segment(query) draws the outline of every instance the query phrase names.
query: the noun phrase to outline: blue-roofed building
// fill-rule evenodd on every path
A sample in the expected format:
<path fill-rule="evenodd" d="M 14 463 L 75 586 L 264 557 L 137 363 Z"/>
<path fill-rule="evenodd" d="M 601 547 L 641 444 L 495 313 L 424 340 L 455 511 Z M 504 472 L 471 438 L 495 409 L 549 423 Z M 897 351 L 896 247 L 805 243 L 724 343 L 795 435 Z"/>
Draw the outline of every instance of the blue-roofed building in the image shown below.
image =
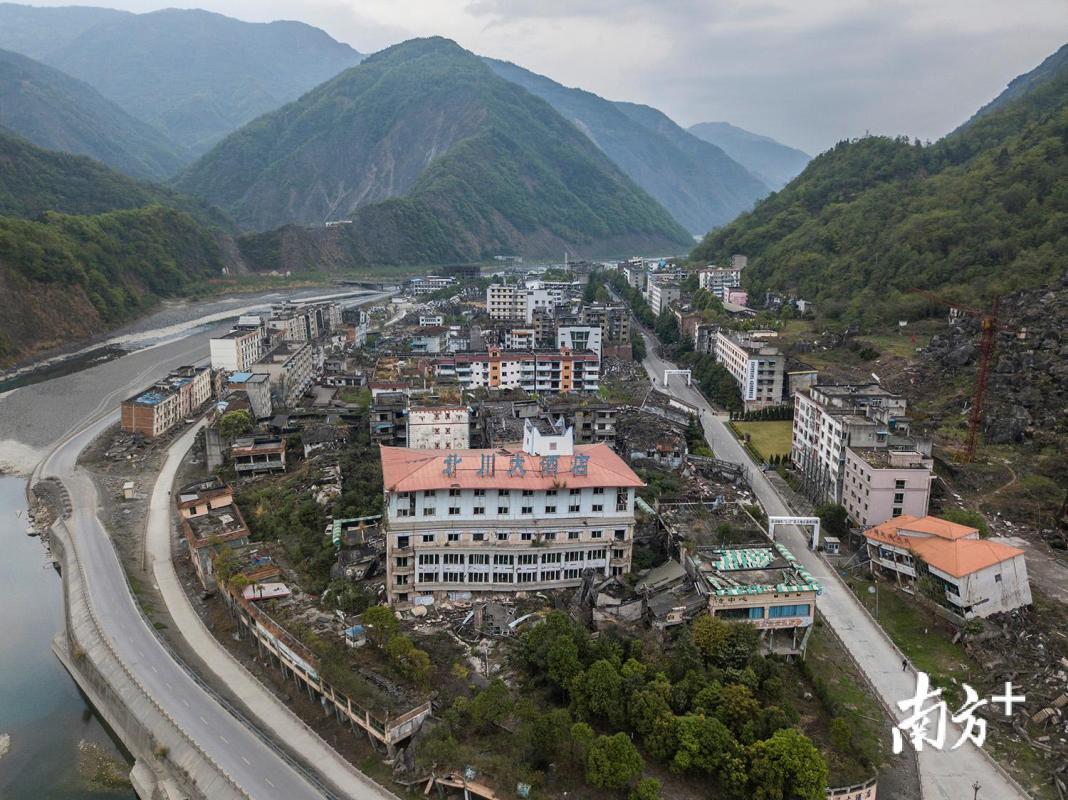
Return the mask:
<path fill-rule="evenodd" d="M 124 432 L 139 434 L 148 438 L 154 438 L 165 433 L 183 420 L 197 413 L 211 399 L 213 392 L 213 373 L 210 367 L 183 366 L 174 370 L 164 378 L 121 403 L 121 425 Z"/>

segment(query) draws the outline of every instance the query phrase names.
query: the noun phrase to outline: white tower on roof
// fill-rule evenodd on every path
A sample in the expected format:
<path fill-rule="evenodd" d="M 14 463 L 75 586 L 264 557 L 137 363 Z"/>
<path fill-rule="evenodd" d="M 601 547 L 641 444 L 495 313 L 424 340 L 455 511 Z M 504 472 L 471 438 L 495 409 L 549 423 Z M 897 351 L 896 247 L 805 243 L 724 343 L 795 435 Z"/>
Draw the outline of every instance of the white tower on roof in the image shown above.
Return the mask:
<path fill-rule="evenodd" d="M 574 454 L 574 432 L 572 427 L 566 426 L 562 417 L 556 422 L 542 419 L 538 420 L 539 424 L 529 418 L 524 421 L 523 451 L 527 454 L 541 456 L 561 455 L 569 456 Z"/>

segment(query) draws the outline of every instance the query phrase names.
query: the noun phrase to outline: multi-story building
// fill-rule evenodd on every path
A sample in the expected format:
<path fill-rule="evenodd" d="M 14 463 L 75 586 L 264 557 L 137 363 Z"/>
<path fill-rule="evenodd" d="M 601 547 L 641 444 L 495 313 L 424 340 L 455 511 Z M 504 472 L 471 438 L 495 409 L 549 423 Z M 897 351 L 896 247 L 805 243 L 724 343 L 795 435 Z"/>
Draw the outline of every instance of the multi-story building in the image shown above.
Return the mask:
<path fill-rule="evenodd" d="M 439 375 L 454 376 L 463 390 L 482 388 L 520 389 L 534 393 L 595 392 L 599 389 L 599 358 L 591 351 L 579 352 L 562 349 L 558 351 L 506 351 L 492 348 L 486 353 L 459 353 L 435 361 L 435 372 Z"/>
<path fill-rule="evenodd" d="M 892 445 L 902 449 L 914 449 L 918 446 L 929 455 L 929 446 L 908 439 L 909 421 L 905 415 L 906 403 L 904 399 L 874 383 L 859 385 L 841 385 L 817 384 L 794 394 L 794 411 L 791 462 L 801 472 L 807 493 L 821 500 L 842 503 L 842 496 L 847 448 L 886 448 Z"/>
<path fill-rule="evenodd" d="M 420 315 L 419 320 L 419 327 L 439 327 L 444 325 L 444 317 L 439 314 L 435 315 Z"/>
<path fill-rule="evenodd" d="M 267 322 L 267 331 L 276 331 L 284 341 L 295 342 L 311 341 L 332 331 L 340 330 L 342 323 L 342 312 L 340 304 L 332 302 L 301 304 L 284 302 L 272 306 L 271 315 Z"/>
<path fill-rule="evenodd" d="M 643 484 L 626 463 L 605 444 L 574 445 L 573 431 L 540 431 L 528 419 L 522 448 L 448 451 L 381 448 L 386 513 L 387 597 L 391 604 L 463 598 L 487 592 L 536 591 L 579 587 L 586 569 L 604 576 L 622 575 L 630 571 L 634 524 L 634 491 Z"/>
<path fill-rule="evenodd" d="M 211 478 L 183 486 L 178 492 L 176 503 L 179 515 L 179 530 L 186 542 L 197 577 L 204 589 L 214 589 L 213 562 L 218 549 L 222 547 L 236 547 L 249 543 L 249 531 L 238 507 L 234 502 L 232 488 L 217 478 Z"/>
<path fill-rule="evenodd" d="M 713 294 L 722 301 L 727 301 L 730 290 L 741 288 L 742 267 L 717 267 L 713 265 L 698 271 L 698 277 L 699 287 Z"/>
<path fill-rule="evenodd" d="M 470 410 L 466 405 L 452 404 L 435 404 L 429 405 L 413 404 L 407 415 L 407 447 L 412 449 L 433 450 L 462 450 L 470 447 Z"/>
<path fill-rule="evenodd" d="M 236 372 L 229 375 L 226 387 L 228 391 L 246 394 L 254 419 L 266 419 L 272 415 L 272 405 L 270 381 L 270 376 L 265 373 Z"/>
<path fill-rule="evenodd" d="M 548 395 L 541 398 L 540 405 L 544 412 L 552 418 L 563 418 L 573 430 L 576 444 L 589 444 L 603 442 L 613 446 L 616 438 L 618 407 L 591 397 L 570 395 Z"/>
<path fill-rule="evenodd" d="M 628 343 L 630 339 L 630 313 L 624 305 L 608 305 L 595 303 L 584 306 L 581 313 L 581 320 L 584 324 L 600 326 L 602 333 L 602 341 L 606 343 Z"/>
<path fill-rule="evenodd" d="M 284 341 L 269 352 L 253 366 L 254 372 L 267 373 L 270 377 L 272 396 L 277 404 L 290 408 L 296 407 L 305 393 L 311 386 L 314 380 L 314 371 L 313 350 L 310 343 L 299 341 Z"/>
<path fill-rule="evenodd" d="M 410 278 L 408 285 L 408 292 L 413 295 L 420 296 L 433 293 L 447 287 L 453 286 L 457 282 L 455 277 L 448 277 L 429 275 L 430 276 Z"/>
<path fill-rule="evenodd" d="M 543 290 L 550 303 L 554 306 L 564 305 L 581 294 L 583 289 L 583 284 L 578 281 L 551 281 L 539 279 L 526 280 L 526 289 L 531 290 Z"/>
<path fill-rule="evenodd" d="M 622 270 L 629 286 L 634 289 L 645 292 L 647 279 L 648 274 L 643 259 L 632 259 L 623 266 Z"/>
<path fill-rule="evenodd" d="M 864 534 L 871 565 L 899 580 L 910 582 L 924 578 L 931 578 L 943 593 L 942 600 L 947 607 L 966 618 L 985 617 L 1031 604 L 1032 600 L 1023 550 L 1002 543 L 981 539 L 977 529 L 931 516 L 915 517 L 903 515 L 866 530 Z"/>
<path fill-rule="evenodd" d="M 503 341 L 506 350 L 533 350 L 537 348 L 540 340 L 536 328 L 525 328 L 513 327 L 508 329 L 504 332 Z"/>
<path fill-rule="evenodd" d="M 252 366 L 262 356 L 263 336 L 260 327 L 236 327 L 223 335 L 209 340 L 211 364 L 212 368 L 223 370 L 229 373 L 237 373 L 248 372 Z"/>
<path fill-rule="evenodd" d="M 417 334 L 412 337 L 410 344 L 411 352 L 417 354 L 436 354 L 448 351 L 449 329 L 442 326 L 420 328 Z"/>
<path fill-rule="evenodd" d="M 382 391 L 374 394 L 370 411 L 369 422 L 372 443 L 403 448 L 407 446 L 409 401 L 408 395 L 402 391 Z"/>
<path fill-rule="evenodd" d="M 673 303 L 678 302 L 681 296 L 680 287 L 676 275 L 664 275 L 654 274 L 649 276 L 648 286 L 646 292 L 646 300 L 655 315 L 659 315 Z"/>
<path fill-rule="evenodd" d="M 814 622 L 817 596 L 821 593 L 821 586 L 781 543 L 769 542 L 765 544 L 735 548 L 683 550 L 682 565 L 695 582 L 700 593 L 707 596 L 709 613 L 726 620 L 746 622 L 760 629 L 764 646 L 773 652 L 794 656 L 803 651 L 807 632 Z"/>
<path fill-rule="evenodd" d="M 253 474 L 268 472 L 284 472 L 286 468 L 286 440 L 276 436 L 254 436 L 235 439 L 231 447 L 235 470 L 238 475 Z"/>
<path fill-rule="evenodd" d="M 927 516 L 931 490 L 933 459 L 916 450 L 901 450 L 884 448 L 846 447 L 841 501 L 852 521 L 859 527 L 867 528 L 904 515 L 915 517 Z"/>
<path fill-rule="evenodd" d="M 525 308 L 526 288 L 511 284 L 491 284 L 486 291 L 486 310 L 490 319 L 499 321 L 520 320 L 525 319 Z"/>
<path fill-rule="evenodd" d="M 182 366 L 172 371 L 168 376 L 123 402 L 121 406 L 121 427 L 124 432 L 139 434 L 148 438 L 160 436 L 178 423 L 201 409 L 213 395 L 213 370 L 209 367 Z"/>
<path fill-rule="evenodd" d="M 584 326 L 562 325 L 557 328 L 556 346 L 561 349 L 566 348 L 576 351 L 593 351 L 600 360 L 602 354 L 602 329 L 598 326 Z"/>
<path fill-rule="evenodd" d="M 751 410 L 781 404 L 783 400 L 783 381 L 785 357 L 778 349 L 736 333 L 719 330 L 715 336 L 715 360 L 724 366 L 739 384 L 745 408 Z"/>

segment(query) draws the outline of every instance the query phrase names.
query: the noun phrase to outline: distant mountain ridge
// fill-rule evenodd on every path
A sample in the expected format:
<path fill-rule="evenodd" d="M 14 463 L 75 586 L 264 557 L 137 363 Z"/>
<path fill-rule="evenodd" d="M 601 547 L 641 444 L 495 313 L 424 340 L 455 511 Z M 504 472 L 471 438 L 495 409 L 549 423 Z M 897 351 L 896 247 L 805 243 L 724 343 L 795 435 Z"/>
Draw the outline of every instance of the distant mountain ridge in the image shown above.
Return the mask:
<path fill-rule="evenodd" d="M 509 62 L 486 58 L 485 62 L 500 76 L 521 86 L 546 101 L 590 138 L 627 175 L 670 211 L 674 217 L 692 233 L 700 234 L 728 222 L 768 193 L 770 188 L 718 148 L 689 134 L 660 112 L 646 106 L 610 101 L 579 88 L 570 88 Z"/>
<path fill-rule="evenodd" d="M 604 251 L 608 248 L 679 251 L 691 239 L 666 210 L 628 179 L 592 142 L 542 100 L 494 74 L 478 57 L 444 38 L 412 40 L 381 51 L 274 113 L 264 116 L 227 138 L 179 177 L 175 187 L 221 206 L 243 225 L 263 231 L 285 224 L 320 225 L 330 220 L 352 218 L 352 224 L 319 231 L 286 230 L 260 238 L 259 258 L 300 250 L 303 242 L 317 242 L 307 252 L 333 253 L 328 260 L 353 259 L 357 263 L 440 263 L 481 260 L 497 254 L 539 255 Z"/>
<path fill-rule="evenodd" d="M 688 131 L 695 136 L 719 147 L 729 156 L 761 179 L 774 190 L 780 189 L 800 173 L 812 157 L 800 150 L 784 145 L 769 137 L 756 134 L 725 122 L 702 122 L 689 127 Z"/>
<path fill-rule="evenodd" d="M 89 84 L 128 113 L 156 127 L 195 154 L 204 152 L 227 134 L 264 113 L 273 110 L 356 63 L 363 55 L 317 28 L 298 22 L 249 23 L 206 11 L 169 9 L 141 14 L 82 8 L 56 9 L 0 4 L 0 46 L 27 54 Z M 57 31 L 52 48 L 48 46 L 47 28 L 52 25 Z"/>
<path fill-rule="evenodd" d="M 792 183 L 728 226 L 709 235 L 690 255 L 696 261 L 713 261 L 737 252 L 748 254 L 747 287 L 758 296 L 769 289 L 812 299 L 827 316 L 890 321 L 928 312 L 930 303 L 912 290 L 929 289 L 952 293 L 963 301 L 986 306 L 991 296 L 1041 285 L 1063 271 L 1068 238 L 1068 59 L 1050 68 L 1049 62 L 1011 82 L 1011 95 L 930 147 L 906 138 L 869 137 L 841 143 L 814 159 Z"/>
<path fill-rule="evenodd" d="M 0 126 L 20 135 L 43 148 L 90 156 L 129 175 L 149 179 L 163 179 L 173 174 L 187 159 L 180 148 L 159 131 L 131 116 L 87 84 L 72 78 L 53 68 L 16 53 L 0 49 Z"/>

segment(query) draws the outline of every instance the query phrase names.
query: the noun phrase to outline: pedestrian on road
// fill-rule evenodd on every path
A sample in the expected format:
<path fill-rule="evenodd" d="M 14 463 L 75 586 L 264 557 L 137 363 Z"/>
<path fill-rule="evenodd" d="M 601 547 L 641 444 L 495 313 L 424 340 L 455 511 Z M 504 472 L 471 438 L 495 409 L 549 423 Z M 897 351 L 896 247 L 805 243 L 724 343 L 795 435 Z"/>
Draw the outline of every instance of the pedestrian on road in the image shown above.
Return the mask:
<path fill-rule="evenodd" d="M 907 658 L 903 658 L 902 661 L 902 666 L 903 672 L 907 670 L 908 663 Z"/>

